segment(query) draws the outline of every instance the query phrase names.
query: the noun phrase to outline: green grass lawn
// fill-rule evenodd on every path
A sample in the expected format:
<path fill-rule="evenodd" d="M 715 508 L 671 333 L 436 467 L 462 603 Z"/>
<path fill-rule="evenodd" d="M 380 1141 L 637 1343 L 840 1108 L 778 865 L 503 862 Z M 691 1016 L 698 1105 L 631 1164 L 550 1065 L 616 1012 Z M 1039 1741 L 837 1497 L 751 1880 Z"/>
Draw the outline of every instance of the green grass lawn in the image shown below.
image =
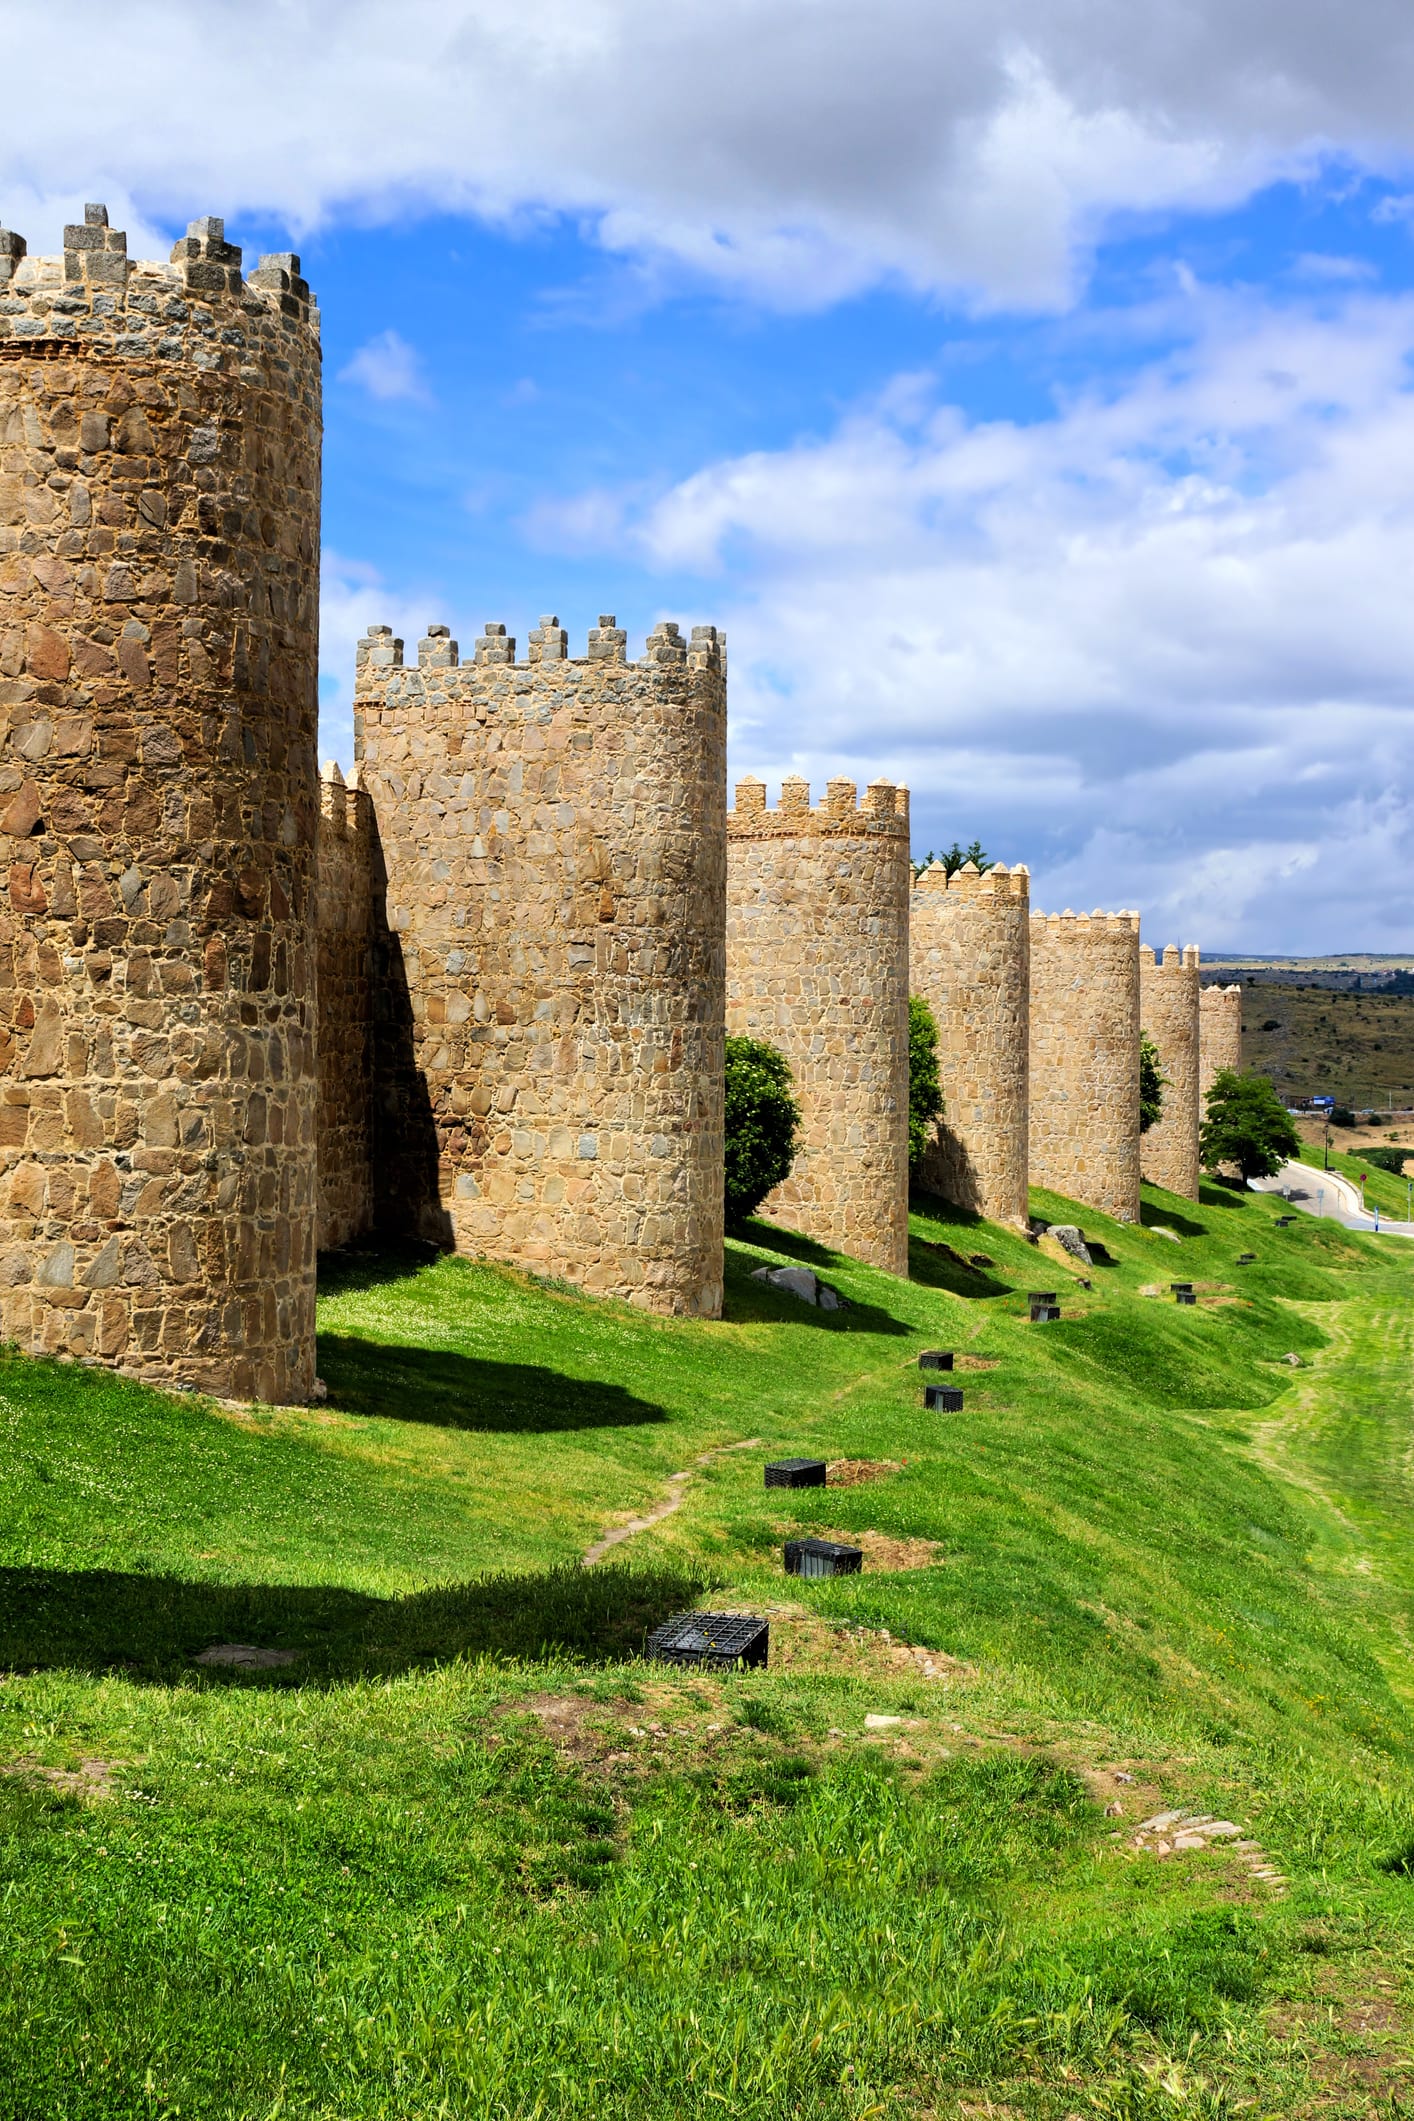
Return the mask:
<path fill-rule="evenodd" d="M 1364 1197 L 1367 1208 L 1372 1211 L 1378 1206 L 1381 1214 L 1402 1221 L 1406 1219 L 1409 1202 L 1409 1184 L 1404 1177 L 1383 1171 L 1358 1151 L 1340 1151 L 1332 1144 L 1329 1153 L 1329 1167 L 1358 1185 L 1363 1174 L 1366 1181 Z M 1315 1184 L 1319 1187 L 1324 1158 L 1322 1147 L 1306 1146 L 1301 1161 L 1312 1166 L 1316 1175 Z"/>
<path fill-rule="evenodd" d="M 1097 1250 L 1091 1270 L 926 1200 L 916 1204 L 912 1281 L 894 1280 L 761 1225 L 731 1248 L 726 1321 L 661 1321 L 496 1268 L 408 1255 L 325 1263 L 318 1409 L 227 1411 L 75 1368 L 0 1360 L 0 1939 L 0 2114 L 7 2121 L 423 2117 L 929 2116 L 1390 2115 L 1414 2110 L 1403 1997 L 1414 1950 L 1414 1846 L 1411 1267 L 1408 1250 L 1305 1220 L 1277 1232 L 1279 1202 L 1216 1187 L 1196 1206 L 1146 1189 L 1144 1225 L 1128 1228 L 1041 1194 L 1038 1213 L 1080 1223 Z M 772 1621 L 770 1669 L 719 1678 L 642 1663 L 646 1628 L 692 1602 L 755 1610 Z M 1135 1850 L 1134 1826 L 1165 1808 L 1227 1817 L 1256 1849 Z M 829 1583 L 783 1577 L 782 1539 L 811 1529 L 864 1544 L 865 1573 Z M 763 1488 L 767 1457 L 867 1461 L 875 1477 L 803 1492 Z M 750 1280 L 752 1266 L 811 1261 L 850 1301 L 823 1314 Z M 955 1348 L 964 1412 L 925 1413 L 918 1352 Z M 677 1493 L 682 1505 L 587 1570 L 586 1549 Z M 282 1652 L 292 1661 L 254 1672 L 194 1661 L 223 1642 Z M 1032 1328 L 1024 1291 L 1055 1287 L 1062 1321 Z"/>

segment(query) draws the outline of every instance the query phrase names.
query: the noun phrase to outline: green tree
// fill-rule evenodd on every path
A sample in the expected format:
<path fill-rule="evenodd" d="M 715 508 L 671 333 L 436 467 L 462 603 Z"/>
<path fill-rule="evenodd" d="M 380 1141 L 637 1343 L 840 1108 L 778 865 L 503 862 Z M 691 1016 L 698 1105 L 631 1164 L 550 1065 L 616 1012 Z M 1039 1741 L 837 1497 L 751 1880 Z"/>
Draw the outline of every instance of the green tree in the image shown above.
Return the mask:
<path fill-rule="evenodd" d="M 725 1046 L 725 1211 L 728 1228 L 738 1226 L 752 1215 L 766 1195 L 790 1173 L 794 1159 L 800 1111 L 793 1094 L 791 1069 L 783 1054 L 769 1044 L 747 1038 L 727 1038 Z"/>
<path fill-rule="evenodd" d="M 970 862 L 981 873 L 985 873 L 996 865 L 983 849 L 980 840 L 975 839 L 965 850 L 956 842 L 940 857 L 931 850 L 923 859 L 912 864 L 916 878 L 927 869 L 939 860 L 950 878 Z"/>
<path fill-rule="evenodd" d="M 928 1144 L 933 1125 L 943 1110 L 937 1053 L 938 1037 L 935 1020 L 926 999 L 916 994 L 909 997 L 909 1159 L 911 1168 L 918 1165 Z"/>
<path fill-rule="evenodd" d="M 1140 1049 L 1140 1133 L 1146 1133 L 1162 1115 L 1164 1100 L 1163 1093 L 1169 1080 L 1162 1072 L 1157 1048 L 1147 1032 L 1141 1030 Z"/>
<path fill-rule="evenodd" d="M 1285 1160 L 1298 1156 L 1302 1145 L 1290 1117 L 1270 1082 L 1264 1076 L 1239 1074 L 1233 1069 L 1220 1069 L 1206 1095 L 1205 1114 L 1200 1133 L 1200 1153 L 1204 1168 L 1213 1172 L 1226 1165 L 1236 1165 L 1243 1178 L 1275 1175 Z"/>

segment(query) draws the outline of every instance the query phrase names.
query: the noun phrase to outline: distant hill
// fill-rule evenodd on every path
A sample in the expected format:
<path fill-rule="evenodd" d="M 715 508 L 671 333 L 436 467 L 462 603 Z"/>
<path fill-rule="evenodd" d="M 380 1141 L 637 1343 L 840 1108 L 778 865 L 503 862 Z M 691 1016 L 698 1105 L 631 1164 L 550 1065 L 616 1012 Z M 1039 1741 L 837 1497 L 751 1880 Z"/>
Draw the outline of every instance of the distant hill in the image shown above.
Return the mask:
<path fill-rule="evenodd" d="M 1266 1075 L 1285 1099 L 1329 1093 L 1351 1107 L 1384 1110 L 1414 1107 L 1414 971 L 1393 961 L 1364 959 L 1341 964 L 1328 960 L 1283 961 L 1253 960 L 1204 964 L 1204 984 L 1243 984 L 1243 1047 L 1246 1067 Z"/>

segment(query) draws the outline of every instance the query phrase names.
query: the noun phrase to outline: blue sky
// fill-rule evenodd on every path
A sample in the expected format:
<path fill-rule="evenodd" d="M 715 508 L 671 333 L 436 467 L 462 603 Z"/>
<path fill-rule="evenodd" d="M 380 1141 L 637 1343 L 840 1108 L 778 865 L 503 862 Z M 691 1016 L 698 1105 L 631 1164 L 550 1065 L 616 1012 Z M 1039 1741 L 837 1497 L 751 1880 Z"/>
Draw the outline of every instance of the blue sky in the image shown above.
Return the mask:
<path fill-rule="evenodd" d="M 912 786 L 917 850 L 979 835 L 995 855 L 1029 862 L 1041 907 L 1139 906 L 1148 940 L 1267 950 L 1414 949 L 1414 393 L 1414 38 L 1396 7 L 1161 0 L 1139 15 L 1110 2 L 705 0 L 363 4 L 146 0 L 122 11 L 66 0 L 16 10 L 24 76 L 57 84 L 16 110 L 0 148 L 0 219 L 46 251 L 83 198 L 106 198 L 136 251 L 157 250 L 195 214 L 221 211 L 246 253 L 297 247 L 322 304 L 326 355 L 324 750 L 349 760 L 352 642 L 366 623 L 449 621 L 466 647 L 488 618 L 520 635 L 553 610 L 578 644 L 603 610 L 641 637 L 660 615 L 729 629 L 733 772 L 890 775 Z"/>

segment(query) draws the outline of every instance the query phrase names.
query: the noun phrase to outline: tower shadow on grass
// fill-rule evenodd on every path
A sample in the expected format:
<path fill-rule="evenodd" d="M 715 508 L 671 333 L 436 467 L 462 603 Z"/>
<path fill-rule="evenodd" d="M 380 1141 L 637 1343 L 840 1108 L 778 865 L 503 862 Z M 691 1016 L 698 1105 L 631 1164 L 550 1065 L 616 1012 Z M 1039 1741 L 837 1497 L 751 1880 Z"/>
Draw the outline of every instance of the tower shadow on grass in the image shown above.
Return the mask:
<path fill-rule="evenodd" d="M 663 1423 L 669 1418 L 665 1409 L 614 1384 L 574 1378 L 544 1367 L 468 1357 L 452 1351 L 323 1333 L 318 1338 L 319 1374 L 328 1388 L 330 1407 L 355 1415 L 487 1433 L 551 1433 Z"/>
<path fill-rule="evenodd" d="M 640 1655 L 649 1629 L 692 1603 L 705 1586 L 702 1578 L 681 1570 L 604 1565 L 588 1571 L 575 1565 L 533 1574 L 497 1575 L 386 1599 L 340 1587 L 225 1584 L 105 1570 L 73 1571 L 36 1567 L 0 1569 L 0 1669 L 22 1672 L 56 1669 L 116 1674 L 138 1682 L 203 1686 L 328 1686 L 441 1665 L 460 1657 L 491 1656 L 535 1661 L 566 1655 L 597 1664 Z M 289 1652 L 293 1662 L 271 1670 L 200 1666 L 194 1659 L 219 1643 Z"/>
<path fill-rule="evenodd" d="M 866 1303 L 853 1295 L 845 1297 L 846 1309 L 829 1312 L 751 1279 L 755 1267 L 785 1260 L 810 1266 L 823 1280 L 860 1263 L 834 1252 L 803 1235 L 754 1219 L 727 1233 L 726 1317 L 734 1323 L 784 1318 L 838 1332 L 862 1331 L 905 1337 L 912 1330 L 881 1306 Z M 776 1261 L 764 1261 L 740 1247 L 752 1247 L 777 1255 Z"/>

